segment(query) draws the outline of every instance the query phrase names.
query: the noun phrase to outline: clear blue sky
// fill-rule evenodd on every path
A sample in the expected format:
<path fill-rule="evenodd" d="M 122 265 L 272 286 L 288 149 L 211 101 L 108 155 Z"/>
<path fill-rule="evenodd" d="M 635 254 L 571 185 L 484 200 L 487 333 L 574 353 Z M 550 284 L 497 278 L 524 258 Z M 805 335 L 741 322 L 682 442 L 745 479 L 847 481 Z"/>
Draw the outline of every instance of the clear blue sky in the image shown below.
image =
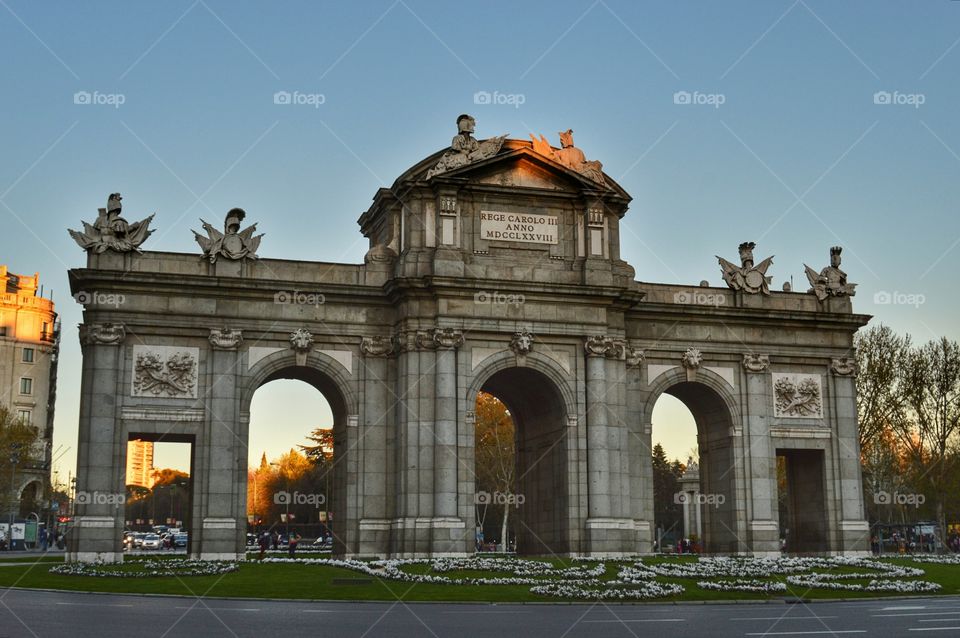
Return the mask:
<path fill-rule="evenodd" d="M 451 3 L 422 1 L 241 3 L 215 0 L 152 3 L 0 1 L 0 84 L 6 88 L 2 102 L 0 172 L 0 260 L 16 272 L 40 272 L 47 291 L 53 288 L 64 328 L 55 443 L 69 449 L 60 461 L 61 475 L 74 466 L 80 361 L 76 330 L 81 310 L 68 296 L 66 270 L 85 261 L 65 230 L 93 217 L 110 192 L 121 191 L 129 220 L 157 211 L 148 249 L 198 252 L 189 229 L 199 227 L 198 216 L 218 223 L 229 208 L 241 205 L 265 233 L 261 256 L 359 262 L 365 249 L 354 222 L 376 190 L 426 155 L 448 144 L 461 111 L 477 116 L 477 135 L 544 133 L 556 144 L 556 131 L 574 128 L 577 144 L 635 197 L 624 226 L 622 253 L 644 281 L 719 283 L 715 253 L 734 258 L 739 241 L 757 240 L 759 259 L 773 253 L 775 286 L 790 278 L 804 287 L 802 262 L 821 268 L 832 244 L 844 245 L 844 267 L 859 287 L 854 307 L 922 341 L 942 334 L 958 338 L 956 274 L 960 268 L 960 121 L 956 116 L 960 92 L 960 2 L 837 2 L 830 0 L 731 2 L 624 1 Z M 323 105 L 276 105 L 277 91 L 323 96 Z M 922 295 L 923 304 L 878 304 L 873 295 L 882 292 Z M 474 104 L 477 91 L 500 92 L 523 104 Z M 675 104 L 675 92 L 688 91 L 697 100 L 723 104 Z M 86 91 L 96 100 L 123 104 L 74 104 L 74 94 Z M 877 91 L 890 92 L 892 104 L 874 104 Z M 690 442 L 678 441 L 671 455 L 685 456 Z"/>

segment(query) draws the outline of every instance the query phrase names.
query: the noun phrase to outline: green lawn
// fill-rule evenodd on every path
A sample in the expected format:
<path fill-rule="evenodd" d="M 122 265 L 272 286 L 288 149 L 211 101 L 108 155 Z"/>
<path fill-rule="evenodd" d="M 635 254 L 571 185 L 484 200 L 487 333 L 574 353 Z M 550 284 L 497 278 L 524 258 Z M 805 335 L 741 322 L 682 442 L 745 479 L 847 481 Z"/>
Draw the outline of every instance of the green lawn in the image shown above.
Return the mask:
<path fill-rule="evenodd" d="M 58 559 L 45 556 L 39 563 L 36 559 L 21 559 L 0 568 L 0 587 L 40 588 L 77 591 L 128 593 L 173 594 L 196 596 L 280 598 L 322 600 L 443 601 L 505 602 L 540 602 L 563 600 L 532 594 L 527 585 L 472 585 L 418 584 L 375 578 L 353 571 L 334 567 L 298 564 L 243 563 L 238 571 L 220 576 L 162 577 L 130 579 L 49 574 L 48 570 Z M 798 588 L 771 595 L 759 593 L 702 590 L 696 584 L 697 579 L 659 577 L 658 582 L 681 583 L 687 590 L 682 595 L 654 600 L 661 601 L 761 600 L 800 597 L 811 599 L 878 597 L 890 594 Z M 927 571 L 924 579 L 936 582 L 943 586 L 938 595 L 960 594 L 960 566 L 919 563 L 903 560 L 903 564 L 919 567 Z M 473 571 L 444 574 L 453 577 L 508 575 Z M 427 565 L 414 565 L 404 568 L 411 573 L 428 573 Z M 616 565 L 608 561 L 605 579 L 616 576 Z M 569 566 L 571 561 L 550 560 L 555 566 Z M 649 562 L 690 560 L 672 558 L 668 559 L 645 559 Z M 767 580 L 784 580 L 776 575 Z"/>

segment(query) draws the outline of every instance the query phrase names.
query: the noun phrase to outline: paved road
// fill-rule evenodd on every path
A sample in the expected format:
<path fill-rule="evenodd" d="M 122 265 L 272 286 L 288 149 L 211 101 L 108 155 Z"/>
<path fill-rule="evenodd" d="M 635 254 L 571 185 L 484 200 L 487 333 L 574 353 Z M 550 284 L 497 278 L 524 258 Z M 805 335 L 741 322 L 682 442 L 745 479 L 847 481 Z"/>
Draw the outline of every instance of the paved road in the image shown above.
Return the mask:
<path fill-rule="evenodd" d="M 571 638 L 708 636 L 712 638 L 771 636 L 960 636 L 960 598 L 951 598 L 800 604 L 672 605 L 503 605 L 351 603 L 205 600 L 170 597 L 41 592 L 0 589 L 0 638 L 61 636 L 87 638 L 168 636 L 175 637 L 262 636 L 410 637 L 421 636 L 467 638 L 475 637 Z"/>

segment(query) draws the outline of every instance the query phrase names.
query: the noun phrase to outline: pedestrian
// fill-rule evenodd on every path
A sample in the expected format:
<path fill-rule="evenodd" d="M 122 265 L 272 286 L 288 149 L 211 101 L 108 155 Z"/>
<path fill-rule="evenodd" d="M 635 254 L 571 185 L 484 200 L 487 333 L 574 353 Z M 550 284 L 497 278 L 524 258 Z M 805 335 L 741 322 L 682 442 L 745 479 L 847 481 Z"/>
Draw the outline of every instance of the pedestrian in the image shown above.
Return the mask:
<path fill-rule="evenodd" d="M 290 534 L 288 541 L 288 555 L 290 558 L 294 558 L 296 549 L 299 542 L 302 537 L 295 532 Z"/>
<path fill-rule="evenodd" d="M 259 547 L 260 549 L 259 560 L 263 560 L 269 545 L 269 540 L 267 532 L 262 532 L 258 540 Z"/>
<path fill-rule="evenodd" d="M 272 535 L 272 546 L 273 550 L 275 550 L 279 549 L 279 539 L 280 537 L 279 532 L 273 532 Z"/>
<path fill-rule="evenodd" d="M 41 528 L 39 534 L 39 540 L 40 548 L 41 552 L 46 552 L 48 549 L 48 536 L 46 528 Z"/>

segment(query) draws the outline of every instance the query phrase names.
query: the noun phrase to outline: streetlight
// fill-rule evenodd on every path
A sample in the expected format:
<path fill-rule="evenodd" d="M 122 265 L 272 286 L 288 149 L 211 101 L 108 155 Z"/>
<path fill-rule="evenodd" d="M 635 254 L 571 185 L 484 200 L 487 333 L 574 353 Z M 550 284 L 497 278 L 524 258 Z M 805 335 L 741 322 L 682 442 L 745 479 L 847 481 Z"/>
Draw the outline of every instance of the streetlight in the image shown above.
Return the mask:
<path fill-rule="evenodd" d="M 12 533 L 15 514 L 15 509 L 19 500 L 15 483 L 15 476 L 16 466 L 20 460 L 20 452 L 22 444 L 16 442 L 11 444 L 10 458 L 11 466 L 11 501 L 9 515 L 10 526 L 9 524 L 11 547 L 12 549 Z"/>

